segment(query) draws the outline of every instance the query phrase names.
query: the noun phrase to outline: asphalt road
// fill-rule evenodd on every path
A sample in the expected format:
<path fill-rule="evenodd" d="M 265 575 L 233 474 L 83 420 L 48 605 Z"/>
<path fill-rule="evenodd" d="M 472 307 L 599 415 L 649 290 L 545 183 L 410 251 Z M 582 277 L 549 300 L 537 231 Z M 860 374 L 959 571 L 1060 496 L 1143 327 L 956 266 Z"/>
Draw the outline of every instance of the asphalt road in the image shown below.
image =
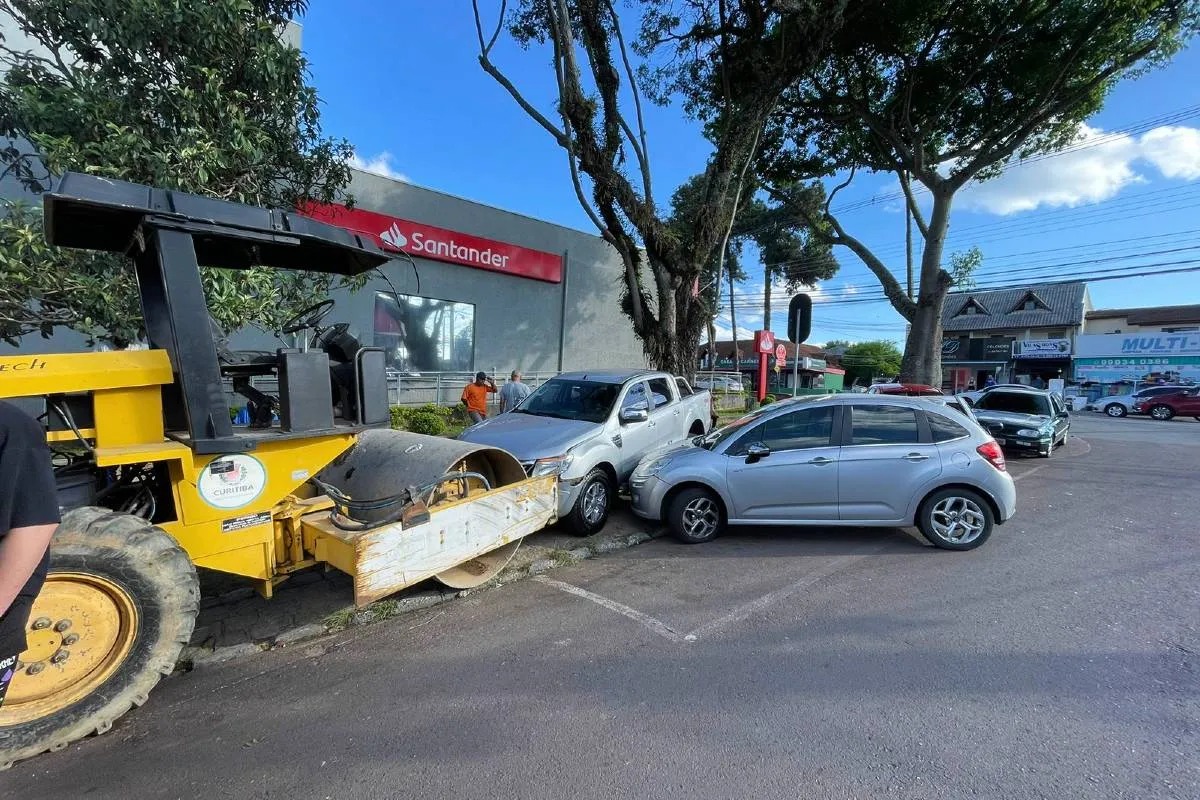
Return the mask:
<path fill-rule="evenodd" d="M 146 704 L 105 735 L 0 773 L 0 796 L 16 798 L 570 798 L 1200 798 L 1200 484 L 1200 423 L 1075 416 L 1073 441 L 1051 459 L 1014 459 L 1021 511 L 982 548 L 965 554 L 934 550 L 903 530 L 743 530 L 706 545 L 686 547 L 663 539 L 376 626 L 165 681 Z"/>

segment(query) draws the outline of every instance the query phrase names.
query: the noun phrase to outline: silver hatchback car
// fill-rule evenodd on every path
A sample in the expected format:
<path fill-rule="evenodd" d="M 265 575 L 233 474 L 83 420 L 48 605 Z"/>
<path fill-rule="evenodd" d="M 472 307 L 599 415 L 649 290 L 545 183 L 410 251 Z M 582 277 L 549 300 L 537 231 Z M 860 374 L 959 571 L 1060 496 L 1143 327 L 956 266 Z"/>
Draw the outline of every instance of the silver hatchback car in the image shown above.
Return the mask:
<path fill-rule="evenodd" d="M 917 526 L 930 543 L 946 549 L 969 550 L 986 542 L 995 525 L 1007 521 L 1015 513 L 1016 491 L 999 446 L 963 406 L 917 397 L 846 394 L 792 399 L 766 406 L 708 435 L 647 456 L 631 475 L 630 488 L 634 512 L 644 518 L 664 521 L 678 540 L 691 544 L 711 540 L 727 525 Z"/>

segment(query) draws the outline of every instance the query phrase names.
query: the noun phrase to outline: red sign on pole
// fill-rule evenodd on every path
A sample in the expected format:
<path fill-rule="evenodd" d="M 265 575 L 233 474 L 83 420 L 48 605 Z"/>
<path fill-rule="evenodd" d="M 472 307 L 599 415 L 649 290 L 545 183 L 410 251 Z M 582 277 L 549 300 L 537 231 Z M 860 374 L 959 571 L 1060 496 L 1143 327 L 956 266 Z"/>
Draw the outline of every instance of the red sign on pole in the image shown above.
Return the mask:
<path fill-rule="evenodd" d="M 780 367 L 786 366 L 787 360 L 787 351 L 786 347 L 782 342 L 776 345 L 775 351 L 776 365 Z"/>
<path fill-rule="evenodd" d="M 775 349 L 775 344 L 773 332 L 765 330 L 755 332 L 755 349 L 758 354 L 759 361 L 758 368 L 758 376 L 757 399 L 761 402 L 766 395 L 768 366 L 768 359 Z"/>
<path fill-rule="evenodd" d="M 359 208 L 349 209 L 342 205 L 311 203 L 300 209 L 306 215 L 374 238 L 385 251 L 401 251 L 415 256 L 559 284 L 562 279 L 562 256 L 403 219 Z"/>

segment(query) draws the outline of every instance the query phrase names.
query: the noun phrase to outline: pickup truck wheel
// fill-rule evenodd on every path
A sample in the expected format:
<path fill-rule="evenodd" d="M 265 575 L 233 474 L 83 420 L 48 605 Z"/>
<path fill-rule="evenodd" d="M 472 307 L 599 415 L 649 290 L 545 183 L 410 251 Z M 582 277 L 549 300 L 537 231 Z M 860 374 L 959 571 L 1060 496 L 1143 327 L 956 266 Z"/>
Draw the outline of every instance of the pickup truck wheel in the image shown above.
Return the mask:
<path fill-rule="evenodd" d="M 595 468 L 587 476 L 583 482 L 577 499 L 566 521 L 574 534 L 581 536 L 592 535 L 603 528 L 608 518 L 612 503 L 612 486 L 608 475 L 602 468 Z"/>
<path fill-rule="evenodd" d="M 1104 407 L 1105 414 L 1111 417 L 1116 418 L 1125 417 L 1128 413 L 1126 408 L 1121 403 L 1111 403 Z"/>
<path fill-rule="evenodd" d="M 683 543 L 694 544 L 710 541 L 722 532 L 724 521 L 720 504 L 712 492 L 703 488 L 697 487 L 686 489 L 679 493 L 671 502 L 666 515 L 666 521 L 674 537 Z"/>

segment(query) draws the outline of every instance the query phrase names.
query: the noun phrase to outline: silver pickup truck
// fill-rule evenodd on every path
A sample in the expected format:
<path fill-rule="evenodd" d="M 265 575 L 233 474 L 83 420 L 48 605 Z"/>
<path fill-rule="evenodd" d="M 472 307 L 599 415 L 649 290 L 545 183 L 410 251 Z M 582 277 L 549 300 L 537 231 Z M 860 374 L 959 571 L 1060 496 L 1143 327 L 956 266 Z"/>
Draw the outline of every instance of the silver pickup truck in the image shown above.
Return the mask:
<path fill-rule="evenodd" d="M 605 525 L 617 488 L 624 484 L 644 454 L 664 445 L 707 432 L 710 426 L 710 393 L 693 390 L 684 379 L 653 371 L 605 371 L 562 373 L 536 389 L 513 411 L 486 420 L 463 431 L 459 439 L 502 448 L 518 458 L 530 476 L 557 475 L 559 479 L 559 517 L 581 536 L 595 533 Z"/>

